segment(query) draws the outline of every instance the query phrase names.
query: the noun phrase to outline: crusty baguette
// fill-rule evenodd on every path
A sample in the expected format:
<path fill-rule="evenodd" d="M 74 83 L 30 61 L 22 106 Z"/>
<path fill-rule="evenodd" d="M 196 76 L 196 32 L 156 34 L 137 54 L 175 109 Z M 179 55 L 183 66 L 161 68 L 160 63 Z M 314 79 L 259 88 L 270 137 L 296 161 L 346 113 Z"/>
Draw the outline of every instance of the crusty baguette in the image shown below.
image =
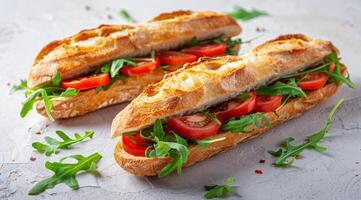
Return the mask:
<path fill-rule="evenodd" d="M 225 137 L 225 140 L 213 143 L 203 149 L 198 145 L 191 146 L 190 148 L 188 160 L 183 167 L 187 167 L 223 151 L 238 144 L 238 143 L 243 142 L 260 135 L 272 127 L 282 123 L 300 115 L 325 100 L 336 92 L 338 87 L 334 82 L 318 90 L 308 93 L 306 98 L 298 98 L 289 102 L 278 110 L 274 112 L 265 113 L 270 122 L 271 125 L 260 128 L 247 133 L 237 133 L 227 132 L 221 133 L 212 138 L 218 138 Z M 171 158 L 167 157 L 163 158 L 150 158 L 133 156 L 125 152 L 122 147 L 122 142 L 120 141 L 116 146 L 114 153 L 115 159 L 120 166 L 127 171 L 135 175 L 142 176 L 157 176 L 161 169 L 171 162 Z"/>
<path fill-rule="evenodd" d="M 235 20 L 225 14 L 213 12 L 202 12 L 179 11 L 171 13 L 164 13 L 148 22 L 135 25 L 102 25 L 94 29 L 84 30 L 70 37 L 64 39 L 51 42 L 40 51 L 32 65 L 28 77 L 28 87 L 33 87 L 50 82 L 58 71 L 63 79 L 67 79 L 74 78 L 92 71 L 101 65 L 113 59 L 121 57 L 131 57 L 147 55 L 153 50 L 159 51 L 177 48 L 185 44 L 194 37 L 203 40 L 222 35 L 230 37 L 238 35 L 242 30 Z"/>
<path fill-rule="evenodd" d="M 124 82 L 118 81 L 113 84 L 108 90 L 96 93 L 96 89 L 89 90 L 80 92 L 78 95 L 71 97 L 64 97 L 52 98 L 51 101 L 53 105 L 52 109 L 51 114 L 54 119 L 63 119 L 83 115 L 107 106 L 120 103 L 129 101 L 133 99 L 142 92 L 145 87 L 151 84 L 158 82 L 163 78 L 164 74 L 163 69 L 158 68 L 150 73 L 145 74 L 145 75 L 129 77 Z M 47 115 L 43 101 L 39 100 L 36 103 L 36 108 L 37 112 L 46 117 Z M 240 50 L 240 45 L 236 45 L 231 49 L 237 52 Z M 183 65 L 172 65 L 173 70 L 179 69 Z"/>
<path fill-rule="evenodd" d="M 312 39 L 300 34 L 293 35 L 284 35 L 257 47 L 242 56 L 230 56 L 214 58 L 208 58 L 183 68 L 175 72 L 168 74 L 163 80 L 144 89 L 144 91 L 116 116 L 112 125 L 112 137 L 120 135 L 125 132 L 136 131 L 140 130 L 153 124 L 156 119 L 166 119 L 175 116 L 202 110 L 208 107 L 225 101 L 238 95 L 243 92 L 248 91 L 282 76 L 296 72 L 320 63 L 325 56 L 333 51 L 339 51 L 328 41 L 324 41 L 317 39 Z"/>

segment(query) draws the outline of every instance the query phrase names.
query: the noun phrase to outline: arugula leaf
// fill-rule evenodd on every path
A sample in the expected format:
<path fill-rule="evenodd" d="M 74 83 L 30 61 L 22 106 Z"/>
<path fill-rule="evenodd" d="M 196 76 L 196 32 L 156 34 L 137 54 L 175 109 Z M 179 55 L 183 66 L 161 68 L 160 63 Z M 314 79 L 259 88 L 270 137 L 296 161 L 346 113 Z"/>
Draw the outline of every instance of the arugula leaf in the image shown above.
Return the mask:
<path fill-rule="evenodd" d="M 236 97 L 236 98 L 240 100 L 246 100 L 252 97 L 249 93 L 243 93 L 239 95 Z"/>
<path fill-rule="evenodd" d="M 95 93 L 99 93 L 101 90 L 105 91 L 109 89 L 115 82 L 119 80 L 123 82 L 124 83 L 126 79 L 126 76 L 120 74 L 111 79 L 110 83 L 109 83 L 106 85 L 101 87 L 97 87 L 95 91 L 97 92 Z"/>
<path fill-rule="evenodd" d="M 258 128 L 261 128 L 262 126 L 260 122 L 261 120 L 266 124 L 264 125 L 269 126 L 270 124 L 269 120 L 267 118 L 264 114 L 260 113 L 255 113 L 247 115 L 241 117 L 238 119 L 232 119 L 221 127 L 224 131 L 239 132 L 243 133 L 247 132 L 246 128 L 250 126 L 254 125 Z"/>
<path fill-rule="evenodd" d="M 110 70 L 112 63 L 108 63 L 106 64 L 100 68 L 100 72 L 104 74 L 105 74 L 110 72 Z"/>
<path fill-rule="evenodd" d="M 112 61 L 112 63 L 110 67 L 110 72 L 111 78 L 113 78 L 119 74 L 119 71 L 123 66 L 128 64 L 129 65 L 135 66 L 137 65 L 136 63 L 132 61 L 127 59 L 124 59 L 120 58 L 122 59 L 117 59 Z"/>
<path fill-rule="evenodd" d="M 293 97 L 306 97 L 306 95 L 302 89 L 298 87 L 296 82 L 294 78 L 290 78 L 287 83 L 285 83 L 278 81 L 275 83 L 271 85 L 266 86 L 266 85 L 259 87 L 256 91 L 257 95 L 275 96 L 278 95 L 289 95 Z"/>
<path fill-rule="evenodd" d="M 14 84 L 11 89 L 11 92 L 13 92 L 21 90 L 26 90 L 28 88 L 27 85 L 27 80 L 25 79 L 21 79 L 19 84 Z"/>
<path fill-rule="evenodd" d="M 31 93 L 25 101 L 22 108 L 20 112 L 20 116 L 23 118 L 28 114 L 31 109 L 32 111 L 32 109 L 37 97 L 40 96 L 43 100 L 43 101 L 47 115 L 48 115 L 49 119 L 53 121 L 51 114 L 52 103 L 48 97 L 47 93 L 45 89 L 40 88 Z"/>
<path fill-rule="evenodd" d="M 199 42 L 197 38 L 198 37 L 193 36 L 195 37 L 191 37 L 193 38 L 188 42 L 186 46 L 190 47 L 193 46 L 197 45 Z"/>
<path fill-rule="evenodd" d="M 60 85 L 61 79 L 61 75 L 58 71 L 56 74 L 52 79 L 52 81 L 53 85 L 58 86 Z"/>
<path fill-rule="evenodd" d="M 230 16 L 236 19 L 242 20 L 243 21 L 247 21 L 257 17 L 268 15 L 268 13 L 267 12 L 255 9 L 253 9 L 250 11 L 247 10 L 239 6 L 235 6 L 233 11 L 227 14 Z"/>
<path fill-rule="evenodd" d="M 195 142 L 199 145 L 200 145 L 201 148 L 205 148 L 209 146 L 207 145 L 209 145 L 216 142 L 222 141 L 226 139 L 225 137 L 220 137 L 222 138 L 218 138 L 212 139 L 208 138 L 201 140 L 195 140 Z"/>
<path fill-rule="evenodd" d="M 219 125 L 221 125 L 222 124 L 217 117 L 213 114 L 207 111 L 203 111 L 205 112 L 201 112 L 208 117 L 207 118 L 213 121 Z"/>
<path fill-rule="evenodd" d="M 71 97 L 77 95 L 80 91 L 73 88 L 69 88 L 67 89 L 58 96 L 60 97 Z"/>
<path fill-rule="evenodd" d="M 51 156 L 54 152 L 55 154 L 59 152 L 59 149 L 69 149 L 72 144 L 78 143 L 82 141 L 87 138 L 92 138 L 94 134 L 94 131 L 86 131 L 84 135 L 82 136 L 77 133 L 74 134 L 75 139 L 73 139 L 68 136 L 63 132 L 57 129 L 56 134 L 64 141 L 60 141 L 48 136 L 44 138 L 47 144 L 44 144 L 40 142 L 35 142 L 31 145 L 40 153 L 45 153 L 46 156 Z"/>
<path fill-rule="evenodd" d="M 151 134 L 154 138 L 155 142 L 153 145 L 154 149 L 150 151 L 147 150 L 146 157 L 153 157 L 157 158 L 162 157 L 168 157 L 172 158 L 172 161 L 162 169 L 159 173 L 158 177 L 163 177 L 168 175 L 176 169 L 179 176 L 181 174 L 182 164 L 187 162 L 189 153 L 187 141 L 173 132 L 174 137 L 174 141 L 170 142 L 171 141 L 167 141 L 164 133 L 163 126 L 160 119 L 157 119 L 154 124 Z"/>
<path fill-rule="evenodd" d="M 346 77 L 342 75 L 340 68 L 344 65 L 340 62 L 336 52 L 334 50 L 332 53 L 325 56 L 324 59 L 324 64 L 314 68 L 308 69 L 298 73 L 288 75 L 283 78 L 288 78 L 304 76 L 313 72 L 319 72 L 326 73 L 329 77 L 331 79 L 335 81 L 337 85 L 341 85 L 339 84 L 344 83 L 350 88 L 355 89 L 357 88 L 357 85 L 350 80 L 349 73 Z M 335 71 L 333 72 L 330 71 L 330 66 L 331 64 L 335 64 Z"/>
<path fill-rule="evenodd" d="M 328 131 L 332 120 L 332 118 L 339 106 L 343 103 L 344 99 L 340 99 L 335 105 L 332 109 L 326 120 L 324 127 L 317 132 L 311 135 L 307 136 L 304 143 L 297 145 L 292 145 L 291 142 L 295 139 L 291 137 L 286 138 L 284 142 L 281 144 L 281 148 L 279 150 L 275 151 L 269 151 L 267 152 L 274 156 L 278 157 L 274 163 L 273 164 L 277 167 L 287 167 L 291 165 L 294 161 L 295 157 L 302 153 L 304 149 L 310 149 L 314 150 L 318 152 L 322 152 L 326 151 L 326 148 L 318 145 L 319 142 L 324 138 Z"/>
<path fill-rule="evenodd" d="M 129 22 L 134 23 L 137 21 L 133 19 L 125 9 L 123 9 L 119 11 L 119 16 L 123 18 L 124 19 Z"/>
<path fill-rule="evenodd" d="M 214 185 L 216 184 L 209 185 L 205 185 L 204 188 L 207 192 L 204 195 L 204 197 L 208 199 L 217 198 L 225 198 L 235 194 L 234 188 L 231 186 L 229 186 L 237 180 L 231 176 L 224 181 L 224 185 Z"/>
<path fill-rule="evenodd" d="M 163 128 L 162 123 L 160 119 L 156 119 L 156 120 L 153 127 L 153 136 L 160 141 L 165 141 L 164 131 Z"/>
<path fill-rule="evenodd" d="M 156 54 L 155 50 L 151 50 L 150 56 L 151 55 L 152 62 L 155 62 L 155 54 Z"/>
<path fill-rule="evenodd" d="M 47 161 L 45 164 L 46 168 L 54 172 L 52 176 L 41 181 L 35 184 L 29 192 L 28 195 L 36 195 L 41 193 L 47 189 L 53 188 L 58 184 L 63 183 L 67 185 L 74 190 L 79 188 L 78 182 L 76 179 L 76 175 L 81 171 L 88 173 L 96 173 L 97 162 L 103 157 L 98 153 L 94 153 L 86 157 L 80 155 L 76 155 L 68 156 L 63 158 L 58 162 L 51 162 Z M 63 163 L 64 159 L 73 158 L 78 162 L 76 163 Z"/>

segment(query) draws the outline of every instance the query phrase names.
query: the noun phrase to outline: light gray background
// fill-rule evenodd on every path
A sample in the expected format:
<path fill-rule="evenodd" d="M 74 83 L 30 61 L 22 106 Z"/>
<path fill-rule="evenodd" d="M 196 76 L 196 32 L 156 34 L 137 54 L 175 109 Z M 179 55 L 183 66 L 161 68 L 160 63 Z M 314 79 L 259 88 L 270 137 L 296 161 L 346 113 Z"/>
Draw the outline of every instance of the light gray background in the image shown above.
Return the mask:
<path fill-rule="evenodd" d="M 237 192 L 242 196 L 229 198 L 259 199 L 361 199 L 361 193 L 361 150 L 361 106 L 360 89 L 353 91 L 345 87 L 329 100 L 303 116 L 273 129 L 263 136 L 239 145 L 235 148 L 184 170 L 182 176 L 172 175 L 164 179 L 136 177 L 128 174 L 116 165 L 112 155 L 113 148 L 116 142 L 110 139 L 110 128 L 111 120 L 124 105 L 110 107 L 79 118 L 51 123 L 35 113 L 31 113 L 26 119 L 20 119 L 18 112 L 24 96 L 20 93 L 9 94 L 10 85 L 25 77 L 30 66 L 38 51 L 50 41 L 73 34 L 82 29 L 94 27 L 104 23 L 109 24 L 126 23 L 116 13 L 122 8 L 126 8 L 138 21 L 143 21 L 161 12 L 180 9 L 230 11 L 235 4 L 248 8 L 256 8 L 268 11 L 271 16 L 258 18 L 248 22 L 240 22 L 243 28 L 242 39 L 248 39 L 263 34 L 261 38 L 242 47 L 243 52 L 282 33 L 304 33 L 310 36 L 331 40 L 341 50 L 343 61 L 349 67 L 353 80 L 360 85 L 361 79 L 360 58 L 361 34 L 361 0 L 344 1 L 336 0 L 296 0 L 266 0 L 212 1 L 208 0 L 150 1 L 125 0 L 121 1 L 39 0 L 0 0 L 0 88 L 1 92 L 0 105 L 0 199 L 183 199 L 203 199 L 202 185 L 212 183 L 221 183 L 225 178 L 232 176 L 237 178 Z M 54 161 L 65 155 L 80 153 L 87 155 L 97 151 L 103 155 L 98 168 L 103 176 L 95 178 L 89 174 L 79 177 L 81 188 L 73 192 L 63 185 L 58 185 L 55 189 L 49 190 L 38 196 L 30 197 L 26 195 L 34 183 L 50 174 L 43 166 L 47 158 L 32 151 L 31 142 L 42 140 L 45 135 L 53 136 L 57 128 L 69 133 L 77 132 L 82 133 L 86 130 L 96 130 L 95 138 L 49 159 Z M 309 151 L 303 152 L 302 159 L 297 160 L 294 167 L 287 169 L 280 169 L 270 166 L 274 159 L 265 151 L 275 148 L 286 136 L 294 136 L 300 142 L 308 135 L 321 127 L 334 102 L 341 97 L 348 99 L 337 113 L 329 134 L 322 144 L 328 148 L 327 153 L 321 154 Z M 264 174 L 260 175 L 253 173 L 257 169 L 263 170 Z M 266 164 L 258 164 L 259 159 L 266 159 Z M 29 160 L 32 155 L 38 158 L 33 162 Z M 256 31 L 257 27 L 266 31 L 261 33 Z M 85 5 L 90 5 L 90 10 L 86 12 Z M 43 135 L 35 135 L 39 130 Z"/>

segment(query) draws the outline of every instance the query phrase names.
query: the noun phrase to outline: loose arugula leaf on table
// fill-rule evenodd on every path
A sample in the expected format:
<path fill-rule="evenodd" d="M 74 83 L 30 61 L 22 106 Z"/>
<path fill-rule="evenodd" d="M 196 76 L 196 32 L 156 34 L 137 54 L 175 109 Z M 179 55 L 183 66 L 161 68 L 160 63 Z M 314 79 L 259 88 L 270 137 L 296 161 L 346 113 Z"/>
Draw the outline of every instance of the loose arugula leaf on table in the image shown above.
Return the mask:
<path fill-rule="evenodd" d="M 228 15 L 236 19 L 242 20 L 243 21 L 247 21 L 253 19 L 257 17 L 268 15 L 268 13 L 267 12 L 255 9 L 253 9 L 249 11 L 239 6 L 235 6 L 233 11 L 228 13 Z"/>
<path fill-rule="evenodd" d="M 58 162 L 51 162 L 47 161 L 45 164 L 46 168 L 54 172 L 52 176 L 41 181 L 35 184 L 29 192 L 28 195 L 36 195 L 41 193 L 47 189 L 54 188 L 58 184 L 63 183 L 67 185 L 74 190 L 79 188 L 78 182 L 76 176 L 79 172 L 83 171 L 87 173 L 96 173 L 97 163 L 103 157 L 98 153 L 93 153 L 87 157 L 80 155 L 76 155 L 68 156 L 63 158 Z M 64 163 L 63 161 L 69 158 L 76 159 L 77 163 Z"/>
<path fill-rule="evenodd" d="M 228 122 L 222 126 L 222 130 L 227 131 L 235 132 L 239 132 L 243 133 L 247 132 L 246 128 L 250 126 L 254 125 L 258 128 L 261 128 L 262 126 L 261 121 L 263 121 L 267 127 L 268 126 L 271 124 L 267 118 L 264 114 L 260 113 L 254 113 L 252 114 L 246 115 L 241 117 L 238 119 L 232 119 Z"/>
<path fill-rule="evenodd" d="M 296 82 L 294 78 L 290 78 L 287 83 L 285 83 L 278 81 L 275 83 L 271 85 L 265 86 L 267 85 L 264 85 L 260 87 L 256 90 L 257 95 L 275 96 L 278 95 L 289 95 L 293 97 L 306 97 L 306 95 L 304 91 L 300 88 L 298 87 Z"/>
<path fill-rule="evenodd" d="M 163 126 L 160 120 L 157 118 L 153 127 L 151 134 L 154 138 L 155 142 L 153 145 L 154 149 L 146 152 L 147 157 L 153 157 L 157 158 L 164 157 L 169 157 L 173 160 L 161 170 L 158 176 L 163 177 L 168 175 L 176 169 L 178 174 L 181 175 L 182 165 L 184 163 L 188 160 L 189 151 L 187 145 L 188 147 L 187 141 L 173 132 L 174 137 L 174 141 L 167 141 L 167 138 L 164 133 Z"/>
<path fill-rule="evenodd" d="M 132 18 L 128 12 L 124 9 L 121 9 L 119 12 L 119 16 L 123 18 L 124 19 L 129 22 L 134 23 L 136 22 L 136 20 Z"/>
<path fill-rule="evenodd" d="M 286 138 L 284 142 L 281 144 L 281 148 L 279 150 L 275 151 L 269 151 L 267 152 L 274 156 L 278 157 L 274 163 L 275 166 L 280 167 L 287 167 L 291 165 L 294 161 L 295 157 L 302 153 L 305 149 L 310 149 L 314 150 L 318 152 L 322 152 L 326 151 L 326 148 L 319 145 L 318 143 L 324 138 L 328 131 L 332 120 L 332 118 L 339 106 L 343 103 L 344 99 L 340 99 L 335 105 L 332 109 L 329 115 L 326 120 L 325 124 L 323 128 L 317 132 L 311 135 L 307 136 L 304 143 L 297 145 L 292 145 L 291 143 L 295 139 L 291 137 Z"/>
<path fill-rule="evenodd" d="M 82 136 L 77 133 L 74 134 L 74 138 L 73 139 L 68 136 L 63 132 L 57 129 L 56 134 L 64 141 L 60 141 L 54 138 L 48 136 L 44 138 L 47 144 L 46 144 L 39 142 L 35 142 L 31 145 L 40 153 L 44 153 L 46 156 L 50 156 L 54 153 L 58 153 L 60 149 L 69 149 L 72 144 L 78 143 L 82 141 L 87 138 L 92 138 L 94 134 L 94 131 L 86 131 L 84 135 Z"/>
<path fill-rule="evenodd" d="M 231 176 L 224 181 L 224 185 L 214 185 L 216 184 L 209 185 L 205 185 L 204 188 L 207 192 L 204 195 L 204 197 L 208 199 L 217 198 L 225 198 L 235 194 L 234 188 L 231 186 L 229 186 L 237 180 Z"/>
<path fill-rule="evenodd" d="M 199 145 L 200 145 L 201 148 L 205 148 L 209 146 L 211 144 L 217 142 L 222 141 L 226 139 L 225 137 L 220 137 L 222 138 L 218 138 L 212 139 L 208 138 L 201 140 L 195 140 L 195 142 Z"/>

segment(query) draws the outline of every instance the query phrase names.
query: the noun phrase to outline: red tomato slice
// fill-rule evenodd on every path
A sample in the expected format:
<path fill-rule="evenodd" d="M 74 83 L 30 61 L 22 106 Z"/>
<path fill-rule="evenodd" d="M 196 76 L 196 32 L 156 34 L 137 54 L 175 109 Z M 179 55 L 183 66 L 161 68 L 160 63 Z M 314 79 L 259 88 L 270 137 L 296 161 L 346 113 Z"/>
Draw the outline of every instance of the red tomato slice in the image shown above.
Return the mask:
<path fill-rule="evenodd" d="M 256 105 L 256 92 L 254 91 L 249 94 L 251 97 L 247 99 L 242 101 L 238 100 L 232 100 L 226 103 L 223 110 L 221 111 L 220 112 L 217 116 L 221 121 L 226 121 L 231 118 L 236 117 L 240 117 L 238 116 L 244 115 L 253 111 Z"/>
<path fill-rule="evenodd" d="M 128 135 L 124 135 L 122 136 L 123 148 L 126 152 L 132 155 L 137 156 L 145 156 L 145 150 L 147 149 L 149 142 L 144 140 L 140 137 L 140 134 L 138 134 L 134 136 Z M 136 143 L 132 142 L 135 141 Z"/>
<path fill-rule="evenodd" d="M 202 44 L 198 45 L 188 48 L 182 49 L 182 52 L 190 53 L 199 57 L 204 56 L 218 56 L 223 54 L 226 50 L 226 44 L 223 43 L 219 44 L 211 43 L 209 44 Z"/>
<path fill-rule="evenodd" d="M 199 114 L 195 114 L 186 116 L 177 117 L 169 120 L 167 124 L 167 127 L 175 132 L 181 136 L 187 139 L 199 140 L 213 136 L 217 134 L 221 126 L 212 120 L 207 117 L 206 115 L 198 113 Z"/>
<path fill-rule="evenodd" d="M 71 80 L 65 80 L 61 82 L 61 86 L 65 89 L 72 88 L 79 90 L 85 90 L 94 88 L 106 85 L 111 82 L 110 76 L 108 73 L 106 74 L 98 74 Z"/>
<path fill-rule="evenodd" d="M 324 86 L 328 79 L 328 77 L 326 74 L 317 72 L 316 72 L 306 75 L 298 84 L 298 88 L 299 86 L 302 90 L 309 91 L 316 90 L 321 88 Z"/>
<path fill-rule="evenodd" d="M 282 100 L 282 96 L 257 96 L 256 101 L 256 105 L 255 110 L 258 112 L 270 112 L 275 110 L 279 107 L 281 106 Z"/>
<path fill-rule="evenodd" d="M 130 76 L 137 76 L 142 75 L 154 70 L 154 69 L 160 65 L 160 62 L 158 57 L 155 57 L 155 61 L 153 62 L 140 62 L 135 66 L 125 66 L 120 69 L 120 72 L 125 75 Z"/>
<path fill-rule="evenodd" d="M 186 53 L 174 51 L 164 51 L 166 52 L 162 52 L 159 54 L 160 58 L 160 62 L 163 64 L 171 65 L 180 64 L 189 63 L 193 62 L 197 60 L 197 57 L 194 55 Z"/>

